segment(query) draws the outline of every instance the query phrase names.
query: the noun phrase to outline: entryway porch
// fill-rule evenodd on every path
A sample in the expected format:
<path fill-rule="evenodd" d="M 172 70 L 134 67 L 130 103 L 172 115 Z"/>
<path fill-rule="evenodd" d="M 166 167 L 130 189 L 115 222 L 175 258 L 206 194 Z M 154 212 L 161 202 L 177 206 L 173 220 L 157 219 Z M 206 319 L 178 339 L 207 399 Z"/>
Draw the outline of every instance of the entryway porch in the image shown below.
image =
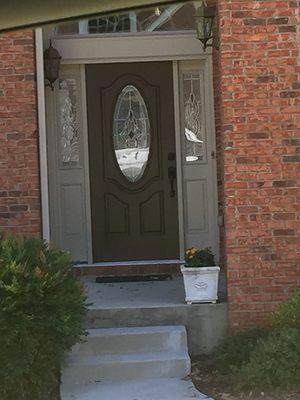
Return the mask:
<path fill-rule="evenodd" d="M 114 282 L 115 278 L 104 277 L 105 283 L 97 283 L 101 278 L 91 275 L 78 277 L 83 284 L 90 304 L 86 321 L 87 337 L 84 342 L 75 346 L 62 376 L 62 400 L 93 400 L 114 398 L 148 400 L 156 399 L 173 400 L 182 400 L 192 398 L 204 400 L 209 398 L 197 391 L 189 377 L 191 370 L 190 357 L 211 351 L 226 331 L 226 303 L 186 305 L 182 277 L 177 274 L 170 275 L 165 274 L 153 281 L 126 281 Z"/>
<path fill-rule="evenodd" d="M 193 356 L 211 352 L 220 339 L 226 333 L 227 325 L 227 303 L 225 302 L 224 283 L 221 276 L 219 287 L 219 302 L 215 304 L 200 304 L 186 305 L 182 275 L 174 274 L 168 280 L 154 281 L 96 283 L 96 277 L 92 275 L 79 278 L 83 283 L 90 303 L 86 324 L 87 329 L 158 326 L 185 326 L 187 331 L 189 355 Z"/>

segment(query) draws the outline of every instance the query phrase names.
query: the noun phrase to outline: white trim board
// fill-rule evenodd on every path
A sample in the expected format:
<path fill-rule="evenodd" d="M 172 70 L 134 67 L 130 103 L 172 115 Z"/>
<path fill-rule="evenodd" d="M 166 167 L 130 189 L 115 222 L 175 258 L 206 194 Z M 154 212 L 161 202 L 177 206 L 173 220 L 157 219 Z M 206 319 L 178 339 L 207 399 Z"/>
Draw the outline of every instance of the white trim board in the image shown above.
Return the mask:
<path fill-rule="evenodd" d="M 43 33 L 41 28 L 35 30 L 36 63 L 37 87 L 38 115 L 39 148 L 40 175 L 41 195 L 42 230 L 42 236 L 44 240 L 49 241 L 50 239 L 50 220 L 49 197 L 48 172 L 47 157 L 47 145 L 46 128 L 45 105 L 45 95 L 44 74 L 43 51 Z"/>
<path fill-rule="evenodd" d="M 52 37 L 53 44 L 62 56 L 62 63 L 67 64 L 115 63 L 116 62 L 132 62 L 173 60 L 198 59 L 206 59 L 211 53 L 211 48 L 205 54 L 201 43 L 196 37 L 196 33 L 190 33 L 186 34 L 150 35 L 106 37 L 83 36 L 69 37 Z"/>
<path fill-rule="evenodd" d="M 82 122 L 83 136 L 84 158 L 85 182 L 85 186 L 88 193 L 90 193 L 90 178 L 89 169 L 88 132 L 87 111 L 86 88 L 86 80 L 85 65 L 80 65 L 81 83 L 81 94 L 82 98 L 81 102 L 82 108 Z M 91 196 L 87 195 L 86 207 L 87 225 L 87 244 L 88 262 L 90 263 L 93 261 L 92 244 L 91 212 L 90 197 Z"/>
<path fill-rule="evenodd" d="M 178 62 L 173 60 L 173 86 L 174 108 L 174 120 L 175 134 L 176 156 L 176 166 L 177 174 L 176 174 L 178 209 L 178 225 L 179 233 L 178 237 L 179 243 L 179 252 L 180 258 L 184 258 L 185 248 L 184 219 L 183 194 L 183 189 L 182 182 L 183 184 L 182 167 L 182 154 L 181 150 L 182 146 L 181 133 L 181 119 L 180 110 L 179 87 L 179 77 Z"/>

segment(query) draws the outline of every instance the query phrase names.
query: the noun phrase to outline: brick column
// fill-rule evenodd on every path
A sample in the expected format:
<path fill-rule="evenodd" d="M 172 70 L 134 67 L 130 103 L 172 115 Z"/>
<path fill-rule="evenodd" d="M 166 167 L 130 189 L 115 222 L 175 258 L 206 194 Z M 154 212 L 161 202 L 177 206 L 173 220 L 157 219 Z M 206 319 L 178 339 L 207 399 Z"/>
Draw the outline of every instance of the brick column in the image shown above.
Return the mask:
<path fill-rule="evenodd" d="M 223 184 L 223 201 L 225 221 L 224 245 L 227 262 L 229 315 L 231 327 L 244 327 L 265 323 L 271 310 L 280 302 L 286 299 L 293 289 L 300 285 L 300 68 L 299 1 L 283 0 L 218 0 L 220 50 L 216 57 L 215 87 L 220 89 L 217 112 L 220 118 L 218 139 L 221 156 L 220 168 Z"/>
<path fill-rule="evenodd" d="M 37 103 L 36 96 L 35 63 L 34 33 L 30 31 L 22 31 L 0 35 L 0 226 L 4 229 L 18 234 L 35 235 L 40 235 L 41 229 L 40 198 L 39 168 L 38 159 Z"/>

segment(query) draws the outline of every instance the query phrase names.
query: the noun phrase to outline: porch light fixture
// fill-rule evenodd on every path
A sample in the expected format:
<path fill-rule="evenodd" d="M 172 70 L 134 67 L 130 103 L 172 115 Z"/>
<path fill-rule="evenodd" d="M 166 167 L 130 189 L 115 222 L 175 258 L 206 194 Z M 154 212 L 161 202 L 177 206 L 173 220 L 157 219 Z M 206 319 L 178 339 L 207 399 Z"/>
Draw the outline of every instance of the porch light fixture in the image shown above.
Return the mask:
<path fill-rule="evenodd" d="M 202 1 L 201 5 L 198 7 L 197 12 L 195 16 L 196 23 L 197 37 L 202 43 L 204 52 L 205 52 L 207 47 L 210 47 L 214 44 L 208 42 L 213 39 L 213 27 L 215 15 L 215 10 L 216 12 L 215 6 L 208 6 L 206 1 Z"/>
<path fill-rule="evenodd" d="M 55 81 L 58 79 L 61 59 L 61 55 L 59 54 L 58 50 L 53 47 L 51 42 L 50 40 L 50 45 L 44 52 L 44 76 L 45 78 L 49 83 L 45 85 L 50 87 L 53 91 Z"/>

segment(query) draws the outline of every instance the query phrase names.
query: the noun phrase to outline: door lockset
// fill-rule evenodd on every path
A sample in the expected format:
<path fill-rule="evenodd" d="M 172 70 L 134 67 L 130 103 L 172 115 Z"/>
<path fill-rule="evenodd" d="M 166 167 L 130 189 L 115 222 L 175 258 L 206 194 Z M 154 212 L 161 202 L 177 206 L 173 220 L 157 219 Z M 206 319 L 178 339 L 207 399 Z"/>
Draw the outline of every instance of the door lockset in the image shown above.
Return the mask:
<path fill-rule="evenodd" d="M 168 176 L 170 183 L 170 197 L 175 197 L 175 190 L 174 185 L 176 178 L 176 167 L 172 166 L 171 165 L 168 169 Z"/>

